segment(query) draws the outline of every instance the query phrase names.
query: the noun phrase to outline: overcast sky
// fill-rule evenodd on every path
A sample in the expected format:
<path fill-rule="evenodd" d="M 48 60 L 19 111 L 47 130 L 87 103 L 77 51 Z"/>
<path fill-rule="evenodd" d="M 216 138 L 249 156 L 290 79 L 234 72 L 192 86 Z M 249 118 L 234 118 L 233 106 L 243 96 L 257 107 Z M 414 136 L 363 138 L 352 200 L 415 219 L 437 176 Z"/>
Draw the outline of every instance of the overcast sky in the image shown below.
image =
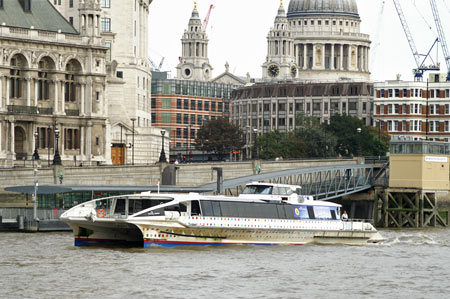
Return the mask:
<path fill-rule="evenodd" d="M 218 76 L 225 71 L 224 65 L 228 61 L 232 73 L 239 76 L 244 76 L 248 71 L 252 77 L 261 77 L 262 72 L 261 65 L 265 61 L 267 53 L 267 35 L 274 22 L 280 2 L 279 0 L 197 0 L 197 6 L 202 20 L 206 17 L 210 4 L 214 4 L 207 30 L 209 41 L 209 56 L 210 62 L 213 67 L 213 77 Z M 394 6 L 392 0 L 357 0 L 359 12 L 362 21 L 361 32 L 369 34 L 372 41 L 371 66 L 372 79 L 378 81 L 395 79 L 396 74 L 401 74 L 403 80 L 413 80 L 412 70 L 416 65 Z M 171 71 L 172 77 L 176 76 L 175 68 L 181 55 L 181 38 L 191 16 L 194 0 L 154 0 L 150 6 L 149 23 L 149 55 L 157 65 L 165 58 L 162 70 Z M 428 0 L 400 0 L 406 18 L 419 53 L 427 53 L 437 36 L 430 5 Z M 445 32 L 450 33 L 450 0 L 436 0 L 439 9 Z M 446 72 L 446 65 L 439 45 L 439 52 L 433 50 L 433 58 L 439 57 L 441 64 L 441 71 Z M 289 1 L 283 0 L 287 12 Z M 380 13 L 384 2 L 384 13 Z M 450 43 L 450 35 L 446 38 Z"/>

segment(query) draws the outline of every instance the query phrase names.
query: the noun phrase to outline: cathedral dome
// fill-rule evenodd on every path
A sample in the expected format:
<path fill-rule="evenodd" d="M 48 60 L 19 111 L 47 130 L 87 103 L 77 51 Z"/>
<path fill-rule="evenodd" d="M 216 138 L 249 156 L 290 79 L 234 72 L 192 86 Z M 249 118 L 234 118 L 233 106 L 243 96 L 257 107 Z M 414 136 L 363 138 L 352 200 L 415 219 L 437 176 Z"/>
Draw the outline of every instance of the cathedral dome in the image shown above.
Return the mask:
<path fill-rule="evenodd" d="M 319 16 L 327 15 L 336 16 L 341 16 L 354 17 L 359 18 L 358 10 L 356 0 L 291 0 L 289 5 L 287 14 L 288 18 L 296 17 Z"/>

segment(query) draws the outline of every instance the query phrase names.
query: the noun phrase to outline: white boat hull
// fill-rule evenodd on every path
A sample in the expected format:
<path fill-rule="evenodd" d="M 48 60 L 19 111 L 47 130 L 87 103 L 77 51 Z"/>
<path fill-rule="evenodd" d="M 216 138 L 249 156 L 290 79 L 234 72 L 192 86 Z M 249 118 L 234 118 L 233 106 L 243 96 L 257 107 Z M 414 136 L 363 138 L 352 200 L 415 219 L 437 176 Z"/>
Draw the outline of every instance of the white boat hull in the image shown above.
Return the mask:
<path fill-rule="evenodd" d="M 243 244 L 262 245 L 293 245 L 316 244 L 334 244 L 357 245 L 379 242 L 383 237 L 368 223 L 357 222 L 329 221 L 256 219 L 205 217 L 182 217 L 174 221 L 152 221 L 135 223 L 142 232 L 144 240 L 144 247 L 159 246 L 168 247 L 196 245 L 216 246 L 221 245 Z"/>

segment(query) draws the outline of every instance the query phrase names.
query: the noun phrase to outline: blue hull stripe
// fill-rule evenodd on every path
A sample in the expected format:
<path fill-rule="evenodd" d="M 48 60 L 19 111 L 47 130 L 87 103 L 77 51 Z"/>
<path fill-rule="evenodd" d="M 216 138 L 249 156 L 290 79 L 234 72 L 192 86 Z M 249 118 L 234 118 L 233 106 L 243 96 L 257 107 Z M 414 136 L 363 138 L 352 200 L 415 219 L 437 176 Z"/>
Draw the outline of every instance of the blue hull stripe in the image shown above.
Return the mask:
<path fill-rule="evenodd" d="M 205 242 L 184 242 L 162 241 L 164 240 L 159 241 L 157 240 L 153 241 L 145 240 L 144 243 L 144 248 L 148 248 L 153 246 L 157 246 L 167 248 L 171 248 L 181 246 L 215 246 L 238 245 L 252 245 L 269 246 L 280 245 L 282 244 L 276 243 L 227 243 Z M 299 243 L 289 243 L 289 245 L 303 245 L 305 244 Z"/>

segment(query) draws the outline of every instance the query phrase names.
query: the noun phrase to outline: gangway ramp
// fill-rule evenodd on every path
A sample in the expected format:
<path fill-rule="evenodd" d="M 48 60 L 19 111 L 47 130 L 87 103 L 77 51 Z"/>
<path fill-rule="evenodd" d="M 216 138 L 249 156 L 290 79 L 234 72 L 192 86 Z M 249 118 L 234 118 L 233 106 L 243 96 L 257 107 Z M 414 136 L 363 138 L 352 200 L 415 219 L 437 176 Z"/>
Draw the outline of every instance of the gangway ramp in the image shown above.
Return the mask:
<path fill-rule="evenodd" d="M 359 164 L 355 165 L 327 166 L 308 168 L 303 168 L 286 170 L 241 177 L 224 180 L 221 187 L 225 194 L 235 196 L 241 193 L 246 184 L 253 182 L 267 182 L 296 185 L 301 185 L 302 195 L 312 195 L 317 200 L 330 200 L 369 189 L 373 187 L 374 170 L 374 166 L 367 164 Z M 217 192 L 217 183 L 215 182 L 200 187 L 211 189 Z"/>

